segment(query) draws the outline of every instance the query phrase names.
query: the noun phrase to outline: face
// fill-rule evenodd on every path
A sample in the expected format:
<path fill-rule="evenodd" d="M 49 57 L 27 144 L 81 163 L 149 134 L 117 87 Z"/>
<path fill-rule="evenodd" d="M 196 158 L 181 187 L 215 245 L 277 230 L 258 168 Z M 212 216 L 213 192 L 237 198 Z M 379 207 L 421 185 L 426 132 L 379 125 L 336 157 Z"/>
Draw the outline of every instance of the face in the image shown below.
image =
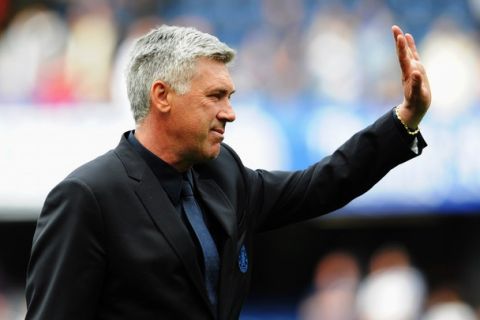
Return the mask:
<path fill-rule="evenodd" d="M 178 158 L 187 163 L 192 164 L 217 157 L 220 151 L 220 144 L 224 138 L 226 123 L 235 121 L 235 114 L 230 102 L 230 98 L 234 91 L 234 86 L 227 68 L 224 63 L 201 57 L 197 62 L 195 74 L 190 83 L 190 90 L 181 95 L 171 91 L 168 96 L 168 101 L 171 108 L 169 116 L 168 127 L 169 135 L 173 140 Z"/>

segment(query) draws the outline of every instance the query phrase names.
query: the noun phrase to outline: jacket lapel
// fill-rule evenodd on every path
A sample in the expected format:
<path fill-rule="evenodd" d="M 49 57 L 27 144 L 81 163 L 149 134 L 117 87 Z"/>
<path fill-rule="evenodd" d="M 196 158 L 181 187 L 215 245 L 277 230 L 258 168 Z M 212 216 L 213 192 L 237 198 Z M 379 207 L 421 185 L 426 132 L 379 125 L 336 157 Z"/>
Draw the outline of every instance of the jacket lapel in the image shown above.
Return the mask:
<path fill-rule="evenodd" d="M 194 174 L 194 178 L 196 182 L 198 192 L 202 200 L 206 207 L 207 213 L 213 215 L 217 220 L 225 231 L 227 238 L 223 245 L 223 249 L 221 253 L 221 272 L 219 280 L 218 300 L 219 314 L 221 319 L 230 309 L 225 309 L 229 304 L 228 302 L 233 296 L 231 285 L 233 282 L 232 277 L 235 273 L 234 269 L 237 265 L 236 246 L 238 236 L 237 233 L 237 220 L 236 213 L 231 203 L 218 185 L 212 179 L 203 179 Z"/>
<path fill-rule="evenodd" d="M 233 237 L 236 231 L 237 221 L 235 211 L 231 203 L 220 188 L 213 180 L 197 178 L 196 180 L 197 189 L 202 201 L 206 205 L 208 213 L 213 215 L 217 220 L 225 231 L 229 238 Z"/>
<path fill-rule="evenodd" d="M 196 249 L 190 234 L 164 190 L 155 176 L 138 154 L 132 149 L 125 137 L 124 136 L 115 151 L 123 163 L 129 176 L 138 182 L 135 192 L 140 200 L 143 204 L 155 225 L 168 242 L 184 265 L 186 272 L 195 285 L 206 304 L 211 308 L 209 308 L 213 313 L 207 294 L 201 270 L 195 255 Z"/>

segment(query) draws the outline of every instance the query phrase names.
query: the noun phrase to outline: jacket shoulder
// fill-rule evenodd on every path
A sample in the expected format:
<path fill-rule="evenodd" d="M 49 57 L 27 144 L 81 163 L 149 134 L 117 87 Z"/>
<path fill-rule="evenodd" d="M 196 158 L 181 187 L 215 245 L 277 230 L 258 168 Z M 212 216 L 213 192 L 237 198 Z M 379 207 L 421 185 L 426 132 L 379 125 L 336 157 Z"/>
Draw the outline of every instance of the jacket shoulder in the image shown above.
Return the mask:
<path fill-rule="evenodd" d="M 100 180 L 104 179 L 108 177 L 113 177 L 117 176 L 120 170 L 122 170 L 122 166 L 121 162 L 112 149 L 106 153 L 84 164 L 77 168 L 68 175 L 64 180 L 79 180 L 84 182 L 88 184 L 94 184 Z"/>

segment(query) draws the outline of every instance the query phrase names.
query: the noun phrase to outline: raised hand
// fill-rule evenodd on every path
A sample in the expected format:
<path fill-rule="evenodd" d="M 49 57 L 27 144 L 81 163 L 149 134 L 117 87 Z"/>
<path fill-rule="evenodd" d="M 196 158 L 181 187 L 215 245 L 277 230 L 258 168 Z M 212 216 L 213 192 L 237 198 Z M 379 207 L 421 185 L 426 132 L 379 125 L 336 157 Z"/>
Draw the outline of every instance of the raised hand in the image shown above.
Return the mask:
<path fill-rule="evenodd" d="M 392 31 L 396 44 L 396 50 L 402 74 L 402 81 L 404 93 L 404 99 L 402 103 L 398 108 L 398 113 L 403 122 L 407 124 L 409 128 L 416 129 L 429 107 L 431 102 L 431 93 L 428 78 L 416 48 L 413 36 L 409 34 L 405 34 L 398 26 L 394 25 Z"/>

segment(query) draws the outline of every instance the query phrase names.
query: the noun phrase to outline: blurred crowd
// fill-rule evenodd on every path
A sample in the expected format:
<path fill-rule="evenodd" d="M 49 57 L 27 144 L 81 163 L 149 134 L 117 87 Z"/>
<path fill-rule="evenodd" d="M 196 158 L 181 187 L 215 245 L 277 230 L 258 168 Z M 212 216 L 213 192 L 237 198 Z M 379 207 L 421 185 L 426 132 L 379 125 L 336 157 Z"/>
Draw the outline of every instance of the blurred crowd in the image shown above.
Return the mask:
<path fill-rule="evenodd" d="M 355 254 L 345 251 L 334 251 L 326 255 L 320 260 L 315 268 L 312 291 L 299 307 L 299 320 L 476 320 L 480 318 L 480 306 L 473 306 L 464 300 L 458 287 L 451 283 L 446 282 L 435 286 L 429 286 L 422 271 L 414 265 L 408 252 L 402 245 L 392 244 L 379 248 L 369 259 L 366 276 L 362 276 L 361 265 Z"/>
<path fill-rule="evenodd" d="M 135 37 L 162 23 L 193 26 L 216 35 L 238 50 L 238 58 L 233 70 L 233 77 L 237 84 L 239 99 L 260 101 L 263 107 L 284 110 L 288 115 L 300 113 L 317 104 L 333 104 L 348 108 L 385 106 L 397 103 L 401 95 L 399 77 L 389 29 L 392 24 L 398 24 L 416 36 L 419 48 L 431 77 L 436 100 L 448 117 L 454 106 L 457 114 L 479 102 L 478 73 L 479 62 L 478 25 L 480 18 L 480 0 L 407 1 L 385 0 L 305 0 L 301 1 L 285 0 L 207 0 L 155 1 L 93 0 L 71 1 L 66 0 L 24 1 L 3 0 L 0 10 L 0 70 L 0 103 L 8 104 L 12 103 L 46 107 L 67 106 L 80 102 L 113 101 L 123 94 L 122 74 L 127 50 Z"/>

